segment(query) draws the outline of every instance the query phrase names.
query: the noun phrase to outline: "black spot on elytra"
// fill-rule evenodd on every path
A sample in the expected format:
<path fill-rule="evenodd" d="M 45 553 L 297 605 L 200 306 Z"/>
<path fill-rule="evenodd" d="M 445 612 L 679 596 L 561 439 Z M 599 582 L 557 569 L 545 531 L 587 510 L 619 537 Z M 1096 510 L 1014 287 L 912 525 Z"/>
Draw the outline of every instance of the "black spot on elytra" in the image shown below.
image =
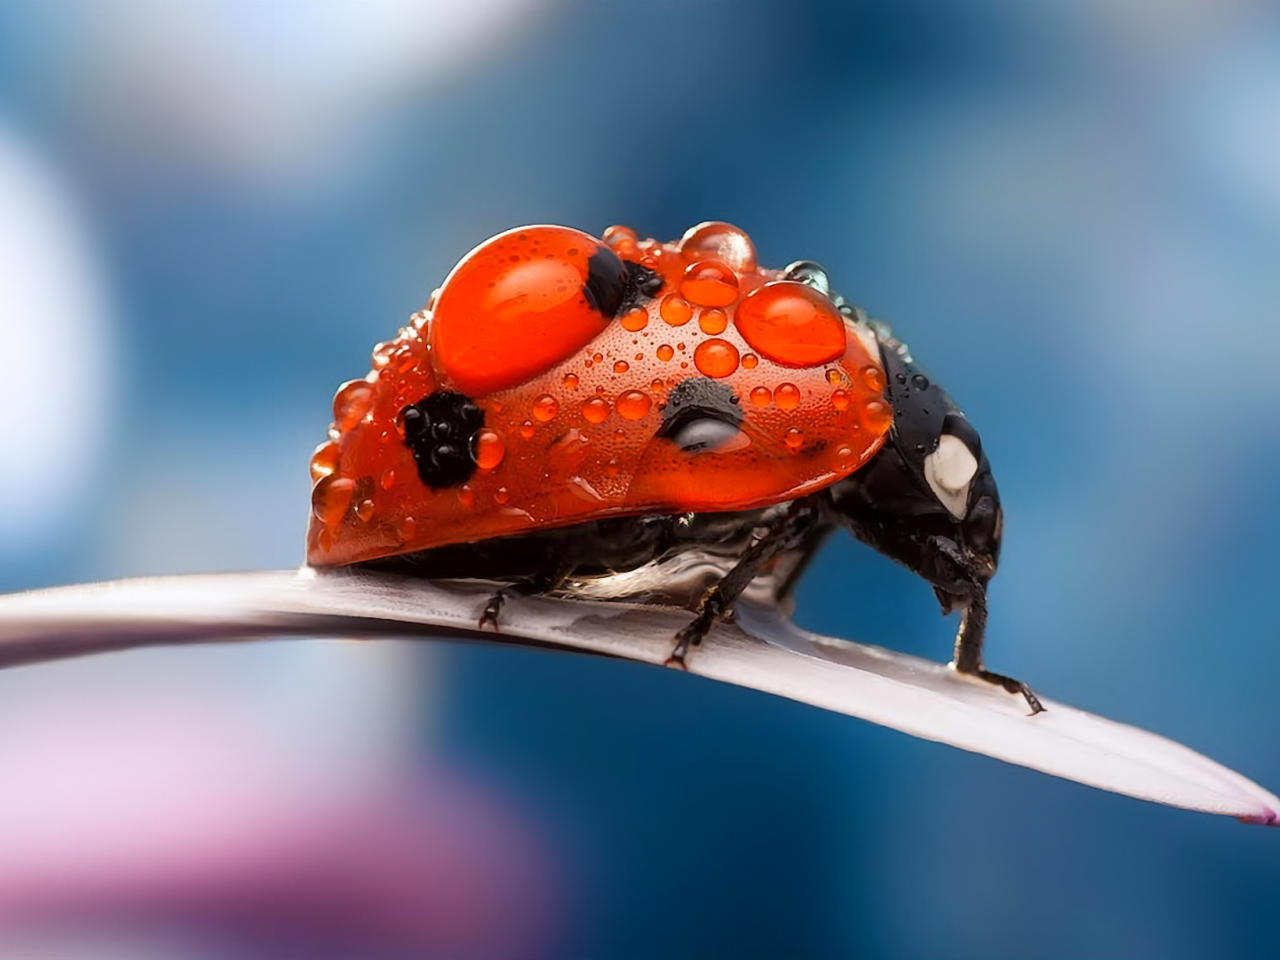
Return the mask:
<path fill-rule="evenodd" d="M 588 276 L 583 288 L 583 294 L 592 308 L 600 312 L 606 320 L 613 320 L 624 310 L 657 293 L 663 282 L 661 276 L 654 271 L 639 264 L 621 260 L 606 245 L 600 245 L 588 261 Z"/>
<path fill-rule="evenodd" d="M 404 429 L 404 441 L 413 454 L 421 480 L 432 489 L 441 489 L 458 485 L 470 478 L 477 468 L 473 456 L 478 432 L 484 425 L 484 412 L 463 394 L 450 391 L 437 391 L 400 411 L 400 419 Z"/>
<path fill-rule="evenodd" d="M 739 400 L 727 382 L 706 378 L 694 378 L 682 382 L 671 392 L 662 410 L 662 421 L 656 435 L 673 443 L 688 453 L 701 453 L 718 447 L 736 434 L 743 418 Z"/>

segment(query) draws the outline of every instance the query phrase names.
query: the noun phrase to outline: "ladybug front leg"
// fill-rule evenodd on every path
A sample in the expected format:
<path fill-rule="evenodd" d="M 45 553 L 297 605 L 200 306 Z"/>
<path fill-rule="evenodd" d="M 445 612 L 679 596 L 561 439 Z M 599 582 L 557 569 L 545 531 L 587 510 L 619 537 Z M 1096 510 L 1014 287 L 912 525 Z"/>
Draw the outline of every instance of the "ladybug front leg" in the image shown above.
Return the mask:
<path fill-rule="evenodd" d="M 768 528 L 765 534 L 753 542 L 734 566 L 705 596 L 693 621 L 676 634 L 674 650 L 663 665 L 686 669 L 685 660 L 690 648 L 698 645 L 714 625 L 729 613 L 733 604 L 752 581 L 779 555 L 803 546 L 819 526 L 822 515 L 816 499 L 806 498 L 789 503 L 786 511 Z"/>
<path fill-rule="evenodd" d="M 937 564 L 939 571 L 935 571 L 935 591 L 942 605 L 944 616 L 957 606 L 962 609 L 962 618 L 955 642 L 952 665 L 957 672 L 977 677 L 1001 687 L 1010 693 L 1023 695 L 1033 717 L 1045 709 L 1037 697 L 1027 684 L 1014 678 L 985 669 L 982 656 L 987 622 L 986 582 L 964 574 L 970 565 L 967 559 L 951 541 L 941 538 L 933 538 L 931 545 L 938 560 L 949 560 L 952 568 L 949 578 L 940 577 L 941 564 Z M 938 584 L 944 579 L 948 581 L 944 587 Z"/>
<path fill-rule="evenodd" d="M 1033 716 L 1045 710 L 1038 698 L 1025 682 L 985 669 L 982 665 L 982 648 L 987 618 L 987 608 L 984 589 L 969 600 L 963 614 L 954 649 L 953 664 L 957 672 L 968 674 L 1002 687 L 1006 692 L 1023 695 Z"/>

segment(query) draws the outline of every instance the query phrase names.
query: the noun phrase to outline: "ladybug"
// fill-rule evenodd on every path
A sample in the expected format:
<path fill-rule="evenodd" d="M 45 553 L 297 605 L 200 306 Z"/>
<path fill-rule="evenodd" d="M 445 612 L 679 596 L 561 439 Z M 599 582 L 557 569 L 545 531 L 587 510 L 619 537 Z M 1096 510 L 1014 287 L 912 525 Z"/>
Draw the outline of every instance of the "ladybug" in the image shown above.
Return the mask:
<path fill-rule="evenodd" d="M 307 561 L 313 566 L 358 565 L 430 578 L 481 579 L 524 593 L 676 603 L 695 614 L 675 638 L 670 664 L 684 666 L 685 657 L 753 581 L 781 602 L 824 537 L 839 526 L 931 583 L 945 613 L 962 611 L 953 666 L 1024 696 L 1034 714 L 1043 708 L 1025 684 L 983 669 L 987 584 L 996 571 L 1002 531 L 1000 498 L 978 434 L 944 390 L 926 376 L 891 331 L 833 292 L 824 270 L 803 260 L 780 271 L 761 267 L 748 234 L 724 222 L 694 226 L 674 244 L 641 239 L 628 227 L 610 227 L 600 239 L 563 226 L 522 226 L 489 239 L 465 256 L 396 338 L 374 348 L 371 373 L 338 389 L 329 439 L 315 450 Z M 480 621 L 497 629 L 503 594 L 499 588 Z"/>

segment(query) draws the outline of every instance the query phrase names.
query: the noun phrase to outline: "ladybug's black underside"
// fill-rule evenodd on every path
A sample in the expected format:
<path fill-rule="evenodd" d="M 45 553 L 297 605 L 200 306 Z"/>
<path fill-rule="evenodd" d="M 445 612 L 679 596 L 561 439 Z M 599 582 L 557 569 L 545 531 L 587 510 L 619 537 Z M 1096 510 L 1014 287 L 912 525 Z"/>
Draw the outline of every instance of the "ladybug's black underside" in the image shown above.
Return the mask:
<path fill-rule="evenodd" d="M 766 508 L 742 512 L 663 514 L 609 518 L 524 534 L 453 545 L 365 562 L 362 566 L 429 579 L 480 579 L 513 586 L 520 591 L 579 593 L 643 602 L 671 603 L 696 609 L 706 590 L 742 557 L 754 541 L 767 534 L 773 522 L 793 507 L 792 501 Z M 804 563 L 835 524 L 823 520 L 815 508 L 798 545 L 786 551 L 775 563 L 776 597 L 785 596 Z M 669 576 L 644 580 L 633 594 L 621 585 L 610 590 L 609 579 L 680 558 L 688 559 L 689 577 Z"/>

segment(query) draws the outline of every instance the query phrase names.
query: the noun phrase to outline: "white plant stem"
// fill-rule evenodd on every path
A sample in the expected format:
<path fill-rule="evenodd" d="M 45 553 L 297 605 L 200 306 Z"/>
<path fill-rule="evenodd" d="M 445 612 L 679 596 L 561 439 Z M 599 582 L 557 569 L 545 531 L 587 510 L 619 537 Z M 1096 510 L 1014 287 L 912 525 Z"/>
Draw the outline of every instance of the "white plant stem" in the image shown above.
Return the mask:
<path fill-rule="evenodd" d="M 0 597 L 0 668 L 143 646 L 286 637 L 392 637 L 449 639 L 538 646 L 662 664 L 671 652 L 671 636 L 689 619 L 687 612 L 661 607 L 509 596 L 502 612 L 502 632 L 480 631 L 476 624 L 491 589 L 475 584 L 442 584 L 353 570 L 321 573 L 307 570 L 140 579 L 48 589 Z M 1280 799 L 1238 774 L 1168 739 L 1046 700 L 1046 712 L 1032 717 L 1022 698 L 919 658 L 801 631 L 775 609 L 740 603 L 735 622 L 721 625 L 688 658 L 690 673 L 761 690 L 1103 789 L 1161 803 L 1265 824 L 1280 818 Z"/>

